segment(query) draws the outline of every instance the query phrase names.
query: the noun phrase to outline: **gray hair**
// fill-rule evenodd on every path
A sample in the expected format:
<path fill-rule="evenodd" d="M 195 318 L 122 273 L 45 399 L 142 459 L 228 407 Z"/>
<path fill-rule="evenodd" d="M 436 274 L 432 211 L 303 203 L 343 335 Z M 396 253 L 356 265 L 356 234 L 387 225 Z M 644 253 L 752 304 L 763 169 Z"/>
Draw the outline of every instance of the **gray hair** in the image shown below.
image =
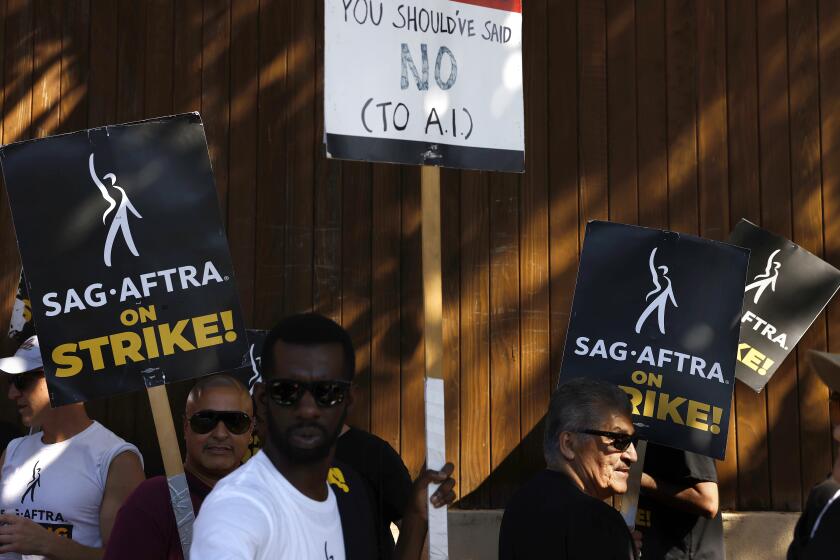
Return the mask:
<path fill-rule="evenodd" d="M 599 429 L 606 415 L 613 413 L 623 414 L 632 419 L 632 408 L 629 395 L 616 386 L 600 380 L 584 378 L 576 378 L 561 384 L 553 393 L 546 418 L 543 444 L 544 456 L 548 466 L 556 466 L 561 460 L 559 448 L 559 437 L 562 432 L 577 432 L 587 429 Z"/>

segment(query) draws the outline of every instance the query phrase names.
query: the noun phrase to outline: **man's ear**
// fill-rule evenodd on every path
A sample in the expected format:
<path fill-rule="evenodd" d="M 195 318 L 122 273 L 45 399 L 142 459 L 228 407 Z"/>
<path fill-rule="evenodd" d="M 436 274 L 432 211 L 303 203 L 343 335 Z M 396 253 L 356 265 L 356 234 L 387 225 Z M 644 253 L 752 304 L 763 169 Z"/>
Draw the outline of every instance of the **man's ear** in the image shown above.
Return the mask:
<path fill-rule="evenodd" d="M 570 462 L 575 460 L 576 455 L 576 441 L 574 435 L 570 432 L 564 432 L 559 433 L 559 448 L 560 452 L 565 459 Z"/>

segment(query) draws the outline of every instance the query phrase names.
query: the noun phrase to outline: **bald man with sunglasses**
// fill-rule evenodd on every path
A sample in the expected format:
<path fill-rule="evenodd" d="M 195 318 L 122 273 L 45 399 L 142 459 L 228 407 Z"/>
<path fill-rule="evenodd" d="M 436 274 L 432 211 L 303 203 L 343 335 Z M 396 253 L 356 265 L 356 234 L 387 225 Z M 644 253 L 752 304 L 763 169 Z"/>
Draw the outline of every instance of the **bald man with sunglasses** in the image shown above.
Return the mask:
<path fill-rule="evenodd" d="M 188 395 L 184 419 L 184 435 L 186 447 L 185 471 L 194 511 L 198 513 L 204 499 L 219 480 L 236 469 L 247 451 L 254 424 L 252 400 L 246 387 L 237 379 L 229 375 L 219 374 L 200 379 Z M 166 478 L 158 476 L 144 481 L 127 500 L 118 514 L 105 555 L 105 560 L 146 560 L 151 559 L 184 560 Z"/>

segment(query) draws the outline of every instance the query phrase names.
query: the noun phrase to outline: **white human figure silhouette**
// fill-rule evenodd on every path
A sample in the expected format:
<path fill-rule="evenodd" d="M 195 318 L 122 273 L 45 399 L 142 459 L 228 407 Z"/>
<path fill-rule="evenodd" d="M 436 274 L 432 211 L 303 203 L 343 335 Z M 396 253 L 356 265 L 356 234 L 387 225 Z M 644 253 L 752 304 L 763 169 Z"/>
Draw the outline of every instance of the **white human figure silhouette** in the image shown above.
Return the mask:
<path fill-rule="evenodd" d="M 255 360 L 254 355 L 254 346 L 255 345 L 251 344 L 249 350 L 249 355 L 253 374 L 248 380 L 248 384 L 249 392 L 253 395 L 254 388 L 256 383 L 262 381 L 262 379 L 258 367 L 258 362 L 261 362 L 261 358 L 258 356 Z"/>
<path fill-rule="evenodd" d="M 646 295 L 645 300 L 646 302 L 652 295 L 659 294 L 647 307 L 640 316 L 635 327 L 635 332 L 640 333 L 642 326 L 650 315 L 657 310 L 658 326 L 661 333 L 665 334 L 664 322 L 665 308 L 669 299 L 675 307 L 678 307 L 673 291 L 672 285 L 670 280 L 667 276 L 668 272 L 668 266 L 664 266 L 655 267 L 654 260 L 657 248 L 653 248 L 649 258 L 649 263 L 654 289 Z M 665 288 L 661 286 L 657 267 L 661 274 L 661 278 L 667 284 Z"/>
<path fill-rule="evenodd" d="M 746 286 L 745 290 L 745 294 L 751 290 L 755 289 L 753 303 L 757 304 L 765 289 L 771 285 L 771 291 L 775 292 L 776 283 L 781 265 L 779 261 L 774 261 L 774 257 L 781 251 L 778 249 L 772 253 L 768 259 L 765 272 L 757 275 L 752 283 Z"/>
<path fill-rule="evenodd" d="M 89 170 L 92 179 L 109 205 L 103 215 L 103 226 L 106 222 L 107 215 L 116 207 L 116 211 L 106 238 L 103 255 L 106 266 L 111 267 L 111 254 L 113 243 L 118 231 L 122 231 L 127 247 L 134 256 L 140 256 L 132 237 L 128 220 L 128 213 L 129 209 L 137 218 L 143 218 L 131 203 L 127 194 L 120 186 L 116 185 L 116 176 L 112 173 L 104 174 L 103 179 L 110 180 L 112 188 L 117 189 L 121 194 L 121 199 L 118 205 L 114 199 L 110 196 L 106 187 L 100 180 L 95 170 L 94 163 L 94 155 L 92 152 L 89 157 Z"/>

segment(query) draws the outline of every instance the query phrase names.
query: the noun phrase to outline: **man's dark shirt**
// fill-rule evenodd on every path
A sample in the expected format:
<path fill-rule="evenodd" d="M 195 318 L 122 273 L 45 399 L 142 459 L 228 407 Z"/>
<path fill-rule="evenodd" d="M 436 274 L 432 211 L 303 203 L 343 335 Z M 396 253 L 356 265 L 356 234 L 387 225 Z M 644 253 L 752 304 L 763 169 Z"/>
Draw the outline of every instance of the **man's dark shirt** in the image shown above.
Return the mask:
<path fill-rule="evenodd" d="M 632 538 L 619 513 L 607 504 L 585 494 L 566 476 L 556 471 L 544 470 L 521 488 L 507 506 L 502 521 L 499 542 L 499 560 L 629 560 L 632 553 Z"/>
<path fill-rule="evenodd" d="M 125 501 L 118 513 L 107 545 L 104 560 L 183 560 L 183 554 L 172 508 L 167 480 L 165 476 L 158 476 L 143 481 Z M 187 471 L 186 476 L 194 511 L 198 512 L 200 507 L 211 488 Z"/>
<path fill-rule="evenodd" d="M 788 560 L 814 560 L 840 557 L 840 496 L 834 498 L 840 491 L 840 484 L 831 477 L 813 488 L 809 494 L 806 506 L 795 528 L 793 540 L 789 548 L 787 556 Z M 811 537 L 816 521 L 822 512 L 816 532 Z M 828 505 L 832 498 L 835 499 Z"/>
<path fill-rule="evenodd" d="M 372 502 L 366 482 L 352 467 L 335 459 L 328 475 L 328 480 L 335 494 L 341 522 L 345 546 L 345 552 L 346 560 L 372 560 L 377 558 L 377 533 L 371 506 Z"/>
<path fill-rule="evenodd" d="M 712 519 L 671 508 L 642 493 L 639 500 L 636 527 L 643 534 L 642 553 L 645 560 L 721 560 L 725 557 L 722 516 L 720 512 Z M 702 482 L 718 482 L 714 459 L 700 455 L 653 444 L 648 444 L 643 470 L 655 479 L 686 487 Z"/>
<path fill-rule="evenodd" d="M 352 427 L 338 438 L 335 459 L 352 467 L 366 482 L 371 499 L 373 518 L 377 533 L 377 546 L 380 560 L 391 560 L 394 549 L 394 543 L 390 529 L 390 524 L 401 519 L 411 495 L 412 482 L 409 474 L 399 455 L 387 442 L 372 434 Z"/>

